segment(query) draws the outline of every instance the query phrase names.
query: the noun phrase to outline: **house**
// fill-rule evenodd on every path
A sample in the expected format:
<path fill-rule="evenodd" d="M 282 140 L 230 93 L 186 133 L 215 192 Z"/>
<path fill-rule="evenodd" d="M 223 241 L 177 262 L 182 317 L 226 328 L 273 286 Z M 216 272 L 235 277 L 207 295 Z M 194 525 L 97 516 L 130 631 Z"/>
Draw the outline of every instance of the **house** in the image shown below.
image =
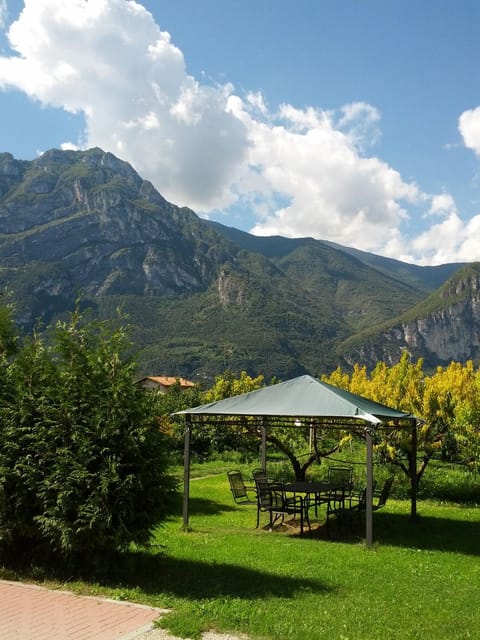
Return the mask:
<path fill-rule="evenodd" d="M 137 381 L 136 383 L 146 389 L 159 391 L 164 394 L 168 389 L 170 387 L 176 384 L 180 385 L 181 390 L 185 390 L 194 387 L 194 383 L 184 378 L 172 376 L 146 376 Z"/>

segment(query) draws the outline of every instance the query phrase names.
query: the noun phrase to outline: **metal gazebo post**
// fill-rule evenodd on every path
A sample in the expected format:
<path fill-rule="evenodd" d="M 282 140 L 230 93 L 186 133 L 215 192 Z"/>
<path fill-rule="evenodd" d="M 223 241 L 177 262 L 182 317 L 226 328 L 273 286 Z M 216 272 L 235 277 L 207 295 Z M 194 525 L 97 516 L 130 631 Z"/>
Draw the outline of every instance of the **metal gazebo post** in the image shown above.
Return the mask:
<path fill-rule="evenodd" d="M 412 442 L 411 449 L 410 471 L 411 477 L 410 479 L 411 483 L 411 519 L 416 521 L 417 517 L 417 446 L 418 448 L 417 439 L 417 426 L 418 428 L 417 420 L 414 420 L 413 423 L 411 435 Z"/>
<path fill-rule="evenodd" d="M 185 417 L 184 444 L 184 481 L 183 504 L 183 529 L 185 530 L 189 528 L 189 499 L 190 477 L 190 446 L 191 424 L 191 416 L 187 413 Z"/>
<path fill-rule="evenodd" d="M 263 418 L 262 417 L 261 424 L 261 466 L 264 472 L 266 472 L 266 431 L 265 422 Z"/>
<path fill-rule="evenodd" d="M 373 541 L 373 459 L 373 450 L 372 427 L 368 425 L 365 430 L 366 444 L 366 514 L 366 544 L 368 548 L 372 547 Z"/>

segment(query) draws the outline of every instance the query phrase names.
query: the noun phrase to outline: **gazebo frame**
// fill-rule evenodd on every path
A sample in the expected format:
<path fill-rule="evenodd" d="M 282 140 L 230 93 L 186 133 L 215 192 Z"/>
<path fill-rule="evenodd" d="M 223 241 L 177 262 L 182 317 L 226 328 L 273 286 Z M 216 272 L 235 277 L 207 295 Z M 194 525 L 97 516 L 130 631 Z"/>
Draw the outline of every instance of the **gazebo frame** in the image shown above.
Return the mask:
<path fill-rule="evenodd" d="M 266 469 L 266 436 L 268 428 L 298 427 L 299 421 L 302 425 L 311 424 L 316 428 L 341 429 L 364 435 L 366 446 L 366 524 L 365 538 L 367 546 L 371 547 L 373 543 L 373 436 L 379 431 L 409 430 L 411 434 L 410 468 L 411 500 L 411 518 L 416 519 L 416 479 L 417 429 L 421 421 L 413 415 L 404 413 L 325 383 L 308 376 L 301 376 L 288 381 L 229 398 L 179 412 L 175 415 L 185 415 L 183 525 L 185 529 L 189 529 L 190 459 L 190 435 L 193 427 L 205 423 L 213 417 L 222 417 L 222 424 L 237 423 L 239 417 L 249 418 L 249 425 L 259 428 L 261 435 L 261 466 Z"/>

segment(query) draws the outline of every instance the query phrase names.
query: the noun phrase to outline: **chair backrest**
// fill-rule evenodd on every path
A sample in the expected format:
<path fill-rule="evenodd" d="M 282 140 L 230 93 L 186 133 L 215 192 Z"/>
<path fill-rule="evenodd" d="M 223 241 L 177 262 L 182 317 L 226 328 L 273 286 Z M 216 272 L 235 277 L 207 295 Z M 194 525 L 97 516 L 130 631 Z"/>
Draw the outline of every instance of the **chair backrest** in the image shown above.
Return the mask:
<path fill-rule="evenodd" d="M 352 487 L 353 469 L 352 467 L 340 466 L 329 466 L 328 469 L 328 483 L 334 488 L 340 488 L 349 489 Z"/>
<path fill-rule="evenodd" d="M 267 475 L 266 470 L 262 469 L 256 469 L 252 472 L 252 476 L 254 480 L 267 480 Z"/>
<path fill-rule="evenodd" d="M 363 487 L 365 488 L 359 493 L 358 498 L 358 503 L 357 508 L 360 510 L 365 510 L 366 508 L 366 501 L 367 487 Z"/>
<path fill-rule="evenodd" d="M 268 485 L 270 495 L 271 507 L 275 509 L 283 510 L 287 502 L 283 483 L 279 482 L 269 482 Z"/>
<path fill-rule="evenodd" d="M 394 479 L 395 478 L 391 477 L 386 480 L 380 493 L 378 502 L 376 506 L 377 509 L 383 507 L 386 503 L 390 494 Z"/>
<path fill-rule="evenodd" d="M 329 491 L 328 495 L 327 510 L 327 519 L 330 514 L 334 514 L 345 508 L 345 497 L 346 499 L 345 491 L 345 487 L 337 486 Z"/>
<path fill-rule="evenodd" d="M 227 476 L 230 484 L 230 488 L 235 502 L 242 502 L 248 499 L 247 491 L 243 479 L 241 472 L 237 470 L 227 471 Z"/>
<path fill-rule="evenodd" d="M 256 478 L 255 481 L 256 491 L 257 495 L 258 507 L 261 510 L 269 509 L 272 505 L 272 493 L 270 487 L 270 485 L 266 479 L 262 478 Z"/>

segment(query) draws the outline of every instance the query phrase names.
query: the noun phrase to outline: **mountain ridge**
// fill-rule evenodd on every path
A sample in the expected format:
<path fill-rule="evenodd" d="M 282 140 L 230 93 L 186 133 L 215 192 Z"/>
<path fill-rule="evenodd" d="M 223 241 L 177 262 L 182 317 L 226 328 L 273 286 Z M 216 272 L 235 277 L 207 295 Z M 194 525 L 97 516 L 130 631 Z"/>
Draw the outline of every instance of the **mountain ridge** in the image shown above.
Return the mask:
<path fill-rule="evenodd" d="M 311 238 L 261 238 L 199 218 L 192 210 L 167 202 L 149 181 L 143 180 L 129 164 L 95 147 L 86 151 L 51 150 L 32 161 L 15 160 L 10 153 L 0 154 L 0 285 L 13 291 L 19 323 L 26 329 L 52 322 L 73 307 L 78 295 L 101 318 L 109 317 L 120 304 L 132 318 L 134 346 L 139 350 L 141 373 L 181 375 L 195 379 L 210 379 L 226 368 L 284 378 L 305 373 L 316 375 L 341 365 L 349 366 L 357 353 L 371 367 L 376 350 L 362 352 L 354 338 L 369 329 L 368 344 L 382 339 L 381 331 L 433 294 L 439 281 L 442 285 L 463 266 L 419 267 Z"/>

